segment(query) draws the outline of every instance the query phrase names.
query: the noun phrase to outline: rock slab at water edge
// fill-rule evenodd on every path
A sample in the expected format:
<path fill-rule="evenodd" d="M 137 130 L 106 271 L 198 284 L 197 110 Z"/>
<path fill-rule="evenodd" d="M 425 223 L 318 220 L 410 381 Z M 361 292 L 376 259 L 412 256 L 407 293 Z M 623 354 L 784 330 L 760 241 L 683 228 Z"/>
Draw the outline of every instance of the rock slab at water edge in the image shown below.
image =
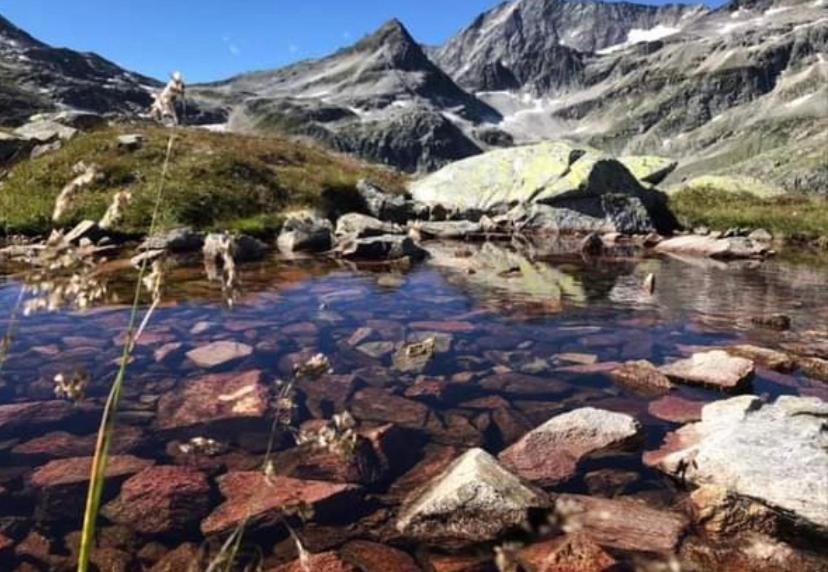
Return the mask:
<path fill-rule="evenodd" d="M 828 530 L 828 433 L 825 420 L 828 415 L 828 403 L 816 398 L 781 396 L 772 404 L 765 404 L 756 396 L 740 396 L 706 405 L 703 409 L 701 422 L 687 425 L 668 435 L 663 446 L 658 450 L 644 454 L 645 463 L 669 474 L 680 476 L 691 483 L 720 485 L 733 493 L 756 499 L 824 532 Z"/>
<path fill-rule="evenodd" d="M 570 478 L 575 474 L 579 462 L 588 455 L 610 449 L 623 448 L 636 440 L 642 433 L 641 425 L 629 415 L 588 407 L 584 407 L 552 418 L 527 434 L 516 443 L 499 454 L 499 458 L 505 467 L 515 472 L 523 478 L 541 486 L 552 486 Z"/>

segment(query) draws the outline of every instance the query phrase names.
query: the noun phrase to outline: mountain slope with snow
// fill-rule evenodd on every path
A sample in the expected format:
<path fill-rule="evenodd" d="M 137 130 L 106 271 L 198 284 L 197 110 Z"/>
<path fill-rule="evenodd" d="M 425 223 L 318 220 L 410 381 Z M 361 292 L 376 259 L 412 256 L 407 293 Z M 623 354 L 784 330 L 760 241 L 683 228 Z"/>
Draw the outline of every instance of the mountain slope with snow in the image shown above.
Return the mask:
<path fill-rule="evenodd" d="M 472 23 L 435 52 L 435 61 L 462 86 L 472 90 L 524 89 L 540 93 L 577 82 L 583 72 L 586 54 L 631 42 L 636 34 L 641 35 L 653 30 L 669 29 L 676 30 L 707 12 L 701 5 L 667 5 L 659 7 L 625 2 L 607 3 L 588 0 L 513 0 L 482 14 Z"/>

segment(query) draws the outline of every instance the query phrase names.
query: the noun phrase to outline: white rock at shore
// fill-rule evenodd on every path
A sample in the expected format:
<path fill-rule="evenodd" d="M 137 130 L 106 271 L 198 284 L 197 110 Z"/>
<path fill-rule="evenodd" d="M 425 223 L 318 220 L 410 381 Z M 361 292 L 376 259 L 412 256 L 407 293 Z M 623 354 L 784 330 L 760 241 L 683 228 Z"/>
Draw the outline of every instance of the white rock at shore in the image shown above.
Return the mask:
<path fill-rule="evenodd" d="M 828 532 L 828 432 L 825 421 L 828 416 L 828 403 L 816 398 L 782 396 L 773 404 L 764 404 L 757 396 L 740 396 L 706 405 L 703 409 L 701 422 L 688 425 L 669 435 L 661 449 L 645 454 L 645 463 L 668 473 L 681 476 L 691 483 L 720 485 L 736 494 L 756 499 L 799 520 Z"/>

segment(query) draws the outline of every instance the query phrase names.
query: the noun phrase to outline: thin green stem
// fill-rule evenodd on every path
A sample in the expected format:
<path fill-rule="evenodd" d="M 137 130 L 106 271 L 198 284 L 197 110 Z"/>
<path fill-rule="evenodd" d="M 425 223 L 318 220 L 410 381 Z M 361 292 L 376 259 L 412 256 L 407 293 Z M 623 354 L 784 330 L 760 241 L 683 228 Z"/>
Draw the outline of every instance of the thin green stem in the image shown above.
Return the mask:
<path fill-rule="evenodd" d="M 88 572 L 91 552 L 94 545 L 96 524 L 105 480 L 110 447 L 123 385 L 129 360 L 137 338 L 136 333 L 142 284 L 148 263 L 145 257 L 140 266 L 132 303 L 126 337 L 118 371 L 107 398 L 98 432 L 91 470 L 83 523 L 77 568 L 77 572 Z M 169 139 L 149 229 L 150 236 L 154 233 L 163 195 L 164 185 L 166 180 L 176 135 L 174 127 Z"/>

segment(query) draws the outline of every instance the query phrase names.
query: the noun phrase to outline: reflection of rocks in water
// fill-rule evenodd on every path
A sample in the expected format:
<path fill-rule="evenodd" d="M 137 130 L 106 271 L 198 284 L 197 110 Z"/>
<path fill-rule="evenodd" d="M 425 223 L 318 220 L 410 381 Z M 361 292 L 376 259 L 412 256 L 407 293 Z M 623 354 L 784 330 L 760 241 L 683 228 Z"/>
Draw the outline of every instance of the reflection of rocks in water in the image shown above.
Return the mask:
<path fill-rule="evenodd" d="M 518 305 L 525 309 L 546 313 L 556 313 L 562 311 L 565 300 L 580 304 L 585 302 L 585 295 L 581 280 L 547 263 L 534 261 L 528 256 L 504 245 L 492 243 L 485 243 L 481 245 L 464 244 L 460 249 L 457 243 L 428 244 L 434 265 L 450 270 L 449 281 L 469 286 L 472 291 L 484 294 L 497 294 L 497 297 L 486 296 L 486 301 L 498 307 Z"/>
<path fill-rule="evenodd" d="M 787 263 L 781 260 L 772 260 L 761 263 L 749 262 L 724 263 L 705 259 L 693 259 L 691 265 L 681 259 L 661 259 L 657 273 L 659 284 L 657 297 L 663 310 L 677 316 L 692 313 L 695 319 L 719 329 L 759 329 L 751 323 L 752 316 L 782 313 L 789 314 L 800 329 L 818 327 L 828 316 L 819 309 L 824 307 L 824 294 L 828 278 L 828 269 L 824 266 Z M 779 336 L 774 332 L 768 332 L 769 340 L 776 340 Z M 811 308 L 803 313 L 802 308 Z"/>

